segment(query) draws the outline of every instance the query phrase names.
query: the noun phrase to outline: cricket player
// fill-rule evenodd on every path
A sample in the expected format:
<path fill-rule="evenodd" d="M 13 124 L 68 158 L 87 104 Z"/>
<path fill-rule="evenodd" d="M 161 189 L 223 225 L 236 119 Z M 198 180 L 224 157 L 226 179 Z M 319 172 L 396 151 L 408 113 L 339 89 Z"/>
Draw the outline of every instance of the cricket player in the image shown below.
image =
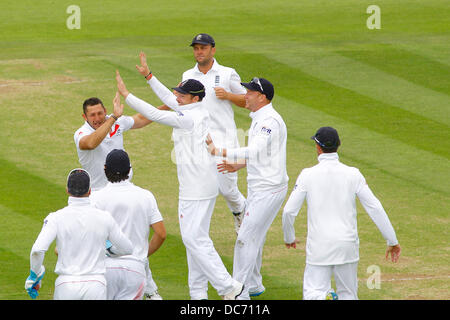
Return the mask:
<path fill-rule="evenodd" d="M 287 193 L 288 183 L 288 177 L 286 171 L 286 152 L 287 130 L 283 119 L 273 107 L 271 102 L 274 95 L 274 87 L 267 79 L 254 77 L 250 83 L 241 83 L 247 90 L 245 97 L 247 109 L 251 111 L 250 115 L 252 122 L 249 131 L 248 147 L 230 149 L 216 146 L 210 136 L 207 140 L 208 148 L 211 154 L 225 158 L 222 164 L 218 165 L 219 172 L 234 172 L 246 166 L 247 170 L 248 194 L 247 200 L 248 204 L 242 224 L 235 245 L 233 269 L 233 278 L 245 284 L 245 288 L 239 299 L 250 299 L 250 296 L 257 296 L 265 292 L 260 271 L 262 263 L 262 253 L 266 235 L 284 200 Z M 240 158 L 246 161 L 239 162 Z"/>
<path fill-rule="evenodd" d="M 109 247 L 110 257 L 106 260 L 107 300 L 142 300 L 146 278 L 145 268 L 148 263 L 148 257 L 160 248 L 166 237 L 166 232 L 161 214 L 158 208 L 156 200 L 152 193 L 135 185 L 127 179 L 131 168 L 129 157 L 125 151 L 120 149 L 114 149 L 107 155 L 105 165 L 105 174 L 108 180 L 107 186 L 92 195 L 91 200 L 95 207 L 110 212 L 126 236 L 131 240 L 133 247 L 132 255 L 113 257 L 114 249 Z M 149 244 L 150 228 L 154 229 L 154 233 Z"/>
<path fill-rule="evenodd" d="M 237 72 L 232 68 L 220 65 L 214 57 L 216 50 L 215 42 L 212 36 L 202 33 L 195 36 L 190 45 L 193 49 L 193 53 L 196 63 L 194 67 L 184 72 L 182 76 L 182 81 L 189 79 L 194 79 L 199 81 L 205 86 L 205 96 L 203 100 L 204 104 L 208 106 L 208 110 L 210 117 L 209 131 L 214 141 L 219 145 L 229 148 L 239 148 L 239 144 L 236 126 L 234 118 L 233 104 L 239 107 L 245 107 L 245 100 L 244 96 L 247 90 L 240 85 L 241 79 Z M 216 171 L 219 184 L 219 193 L 223 196 L 226 201 L 227 205 L 233 214 L 235 225 L 236 234 L 241 224 L 246 203 L 246 199 L 239 190 L 237 184 L 238 176 L 236 172 L 225 175 L 220 174 Z M 141 74 L 145 76 L 150 72 L 144 55 L 141 52 L 141 66 L 137 68 Z M 222 162 L 221 158 L 216 158 L 217 163 Z"/>
<path fill-rule="evenodd" d="M 74 133 L 74 139 L 80 163 L 84 169 L 90 173 L 92 181 L 92 194 L 106 186 L 107 180 L 104 171 L 104 165 L 107 154 L 114 149 L 120 149 L 124 150 L 123 133 L 128 130 L 142 128 L 151 123 L 148 119 L 139 114 L 132 116 L 123 116 L 123 105 L 120 104 L 120 96 L 117 94 L 113 101 L 113 113 L 108 116 L 106 109 L 100 99 L 96 98 L 90 98 L 84 101 L 83 106 L 83 116 L 85 123 Z M 151 275 L 151 271 L 147 266 L 146 271 L 147 275 L 147 283 L 145 289 L 145 294 L 148 299 L 154 299 L 158 300 L 162 297 L 156 292 L 158 288 Z M 132 173 L 132 168 L 129 176 L 131 181 Z"/>
<path fill-rule="evenodd" d="M 234 300 L 242 292 L 243 284 L 233 279 L 226 269 L 209 236 L 210 221 L 218 192 L 218 186 L 215 161 L 207 152 L 204 142 L 209 129 L 209 118 L 207 107 L 203 105 L 202 100 L 205 94 L 204 86 L 198 81 L 193 79 L 185 80 L 177 87 L 172 89 L 177 92 L 177 97 L 152 75 L 148 76 L 153 89 L 162 102 L 177 112 L 160 110 L 131 94 L 126 87 L 117 70 L 116 78 L 119 92 L 126 100 L 127 104 L 150 120 L 173 127 L 172 137 L 174 142 L 179 186 L 179 206 L 178 211 L 181 236 L 186 249 L 189 273 L 188 278 L 191 299 L 207 299 L 208 281 L 225 300 Z"/>
<path fill-rule="evenodd" d="M 33 299 L 37 297 L 41 279 L 44 275 L 45 271 L 43 264 L 45 253 L 55 238 L 58 256 L 55 272 L 59 275 L 55 283 L 54 300 L 106 300 L 105 261 L 105 243 L 108 239 L 113 245 L 118 255 L 127 255 L 133 252 L 132 242 L 122 233 L 120 228 L 110 213 L 93 207 L 90 202 L 89 196 L 91 191 L 89 174 L 84 169 L 74 169 L 69 173 L 67 182 L 68 206 L 50 214 L 45 219 L 42 229 L 31 250 L 30 257 L 30 274 L 25 283 L 25 288 Z"/>
<path fill-rule="evenodd" d="M 80 163 L 84 169 L 88 171 L 91 176 L 92 182 L 92 191 L 94 192 L 106 186 L 107 180 L 104 171 L 104 164 L 107 154 L 114 149 L 124 149 L 123 137 L 123 133 L 128 130 L 141 128 L 152 122 L 139 114 L 132 116 L 123 116 L 123 105 L 120 104 L 120 97 L 116 96 L 113 101 L 114 108 L 112 115 L 107 115 L 107 111 L 100 99 L 94 97 L 85 100 L 83 104 L 83 116 L 85 123 L 74 133 L 74 139 Z"/>
<path fill-rule="evenodd" d="M 284 208 L 282 219 L 285 245 L 289 248 L 295 248 L 298 241 L 295 237 L 294 222 L 305 199 L 307 203 L 307 221 L 306 264 L 303 283 L 303 299 L 308 300 L 340 299 L 345 300 L 358 300 L 357 291 L 358 286 L 357 271 L 359 256 L 359 241 L 357 227 L 356 197 L 358 197 L 362 205 L 380 231 L 387 242 L 386 258 L 391 255 L 393 262 L 397 262 L 400 255 L 401 249 L 394 230 L 387 215 L 380 202 L 374 195 L 359 170 L 341 163 L 337 151 L 340 141 L 337 131 L 330 127 L 321 127 L 311 139 L 315 140 L 319 163 L 311 168 L 303 169 L 298 177 L 294 188 Z M 337 292 L 331 289 L 331 278 L 334 273 Z"/>

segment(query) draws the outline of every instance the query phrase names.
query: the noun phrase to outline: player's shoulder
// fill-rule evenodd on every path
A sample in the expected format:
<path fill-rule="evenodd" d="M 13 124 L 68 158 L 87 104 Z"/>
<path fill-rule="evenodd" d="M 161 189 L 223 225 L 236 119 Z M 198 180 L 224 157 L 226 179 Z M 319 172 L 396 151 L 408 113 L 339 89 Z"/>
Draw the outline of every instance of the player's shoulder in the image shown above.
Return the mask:
<path fill-rule="evenodd" d="M 197 68 L 194 66 L 193 68 L 189 69 L 184 72 L 183 72 L 182 76 L 182 80 L 185 80 L 190 78 L 194 78 L 195 73 Z"/>
<path fill-rule="evenodd" d="M 89 126 L 87 122 L 85 122 L 82 126 L 77 129 L 74 134 L 74 138 L 76 138 L 81 135 L 84 134 L 89 134 L 93 132 L 94 130 Z"/>
<path fill-rule="evenodd" d="M 356 167 L 348 165 L 339 161 L 339 164 L 343 170 L 345 170 L 350 174 L 357 175 L 361 175 L 361 174 L 360 170 Z"/>

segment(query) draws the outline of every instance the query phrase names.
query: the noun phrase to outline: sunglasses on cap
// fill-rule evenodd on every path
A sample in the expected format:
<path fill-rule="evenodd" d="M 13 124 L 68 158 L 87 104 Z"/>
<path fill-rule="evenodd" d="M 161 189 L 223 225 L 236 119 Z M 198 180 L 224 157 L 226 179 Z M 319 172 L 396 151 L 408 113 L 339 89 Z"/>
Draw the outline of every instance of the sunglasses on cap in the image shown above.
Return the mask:
<path fill-rule="evenodd" d="M 258 77 L 254 77 L 251 81 L 253 83 L 257 85 L 261 91 L 261 93 L 264 93 L 264 90 L 262 86 L 259 78 Z"/>

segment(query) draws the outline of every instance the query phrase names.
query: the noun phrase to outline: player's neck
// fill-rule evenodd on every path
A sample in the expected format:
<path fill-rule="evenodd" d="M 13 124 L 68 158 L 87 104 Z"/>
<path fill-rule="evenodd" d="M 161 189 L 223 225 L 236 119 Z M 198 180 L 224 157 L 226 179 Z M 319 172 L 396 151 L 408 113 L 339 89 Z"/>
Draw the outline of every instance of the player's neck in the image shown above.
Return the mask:
<path fill-rule="evenodd" d="M 212 68 L 214 61 L 214 59 L 211 59 L 209 62 L 200 64 L 201 63 L 198 63 L 198 67 L 199 71 L 205 74 Z"/>

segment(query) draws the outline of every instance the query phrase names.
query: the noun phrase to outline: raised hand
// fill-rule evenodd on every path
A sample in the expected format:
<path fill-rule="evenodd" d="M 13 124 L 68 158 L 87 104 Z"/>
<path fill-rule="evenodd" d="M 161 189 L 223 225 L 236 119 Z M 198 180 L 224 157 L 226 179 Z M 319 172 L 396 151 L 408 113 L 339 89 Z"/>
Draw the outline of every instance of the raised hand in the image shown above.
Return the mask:
<path fill-rule="evenodd" d="M 113 108 L 114 106 L 113 112 L 115 117 L 119 118 L 123 114 L 124 106 L 122 103 L 121 105 L 120 96 L 119 92 L 116 92 L 115 98 L 113 100 Z"/>
<path fill-rule="evenodd" d="M 125 98 L 128 96 L 129 92 L 126 87 L 122 79 L 118 70 L 116 70 L 116 77 L 118 92 Z"/>
<path fill-rule="evenodd" d="M 139 55 L 140 59 L 140 66 L 136 65 L 136 69 L 138 70 L 140 74 L 144 76 L 144 77 L 149 75 L 150 71 L 150 70 L 147 64 L 147 61 L 145 53 L 141 51 Z"/>

